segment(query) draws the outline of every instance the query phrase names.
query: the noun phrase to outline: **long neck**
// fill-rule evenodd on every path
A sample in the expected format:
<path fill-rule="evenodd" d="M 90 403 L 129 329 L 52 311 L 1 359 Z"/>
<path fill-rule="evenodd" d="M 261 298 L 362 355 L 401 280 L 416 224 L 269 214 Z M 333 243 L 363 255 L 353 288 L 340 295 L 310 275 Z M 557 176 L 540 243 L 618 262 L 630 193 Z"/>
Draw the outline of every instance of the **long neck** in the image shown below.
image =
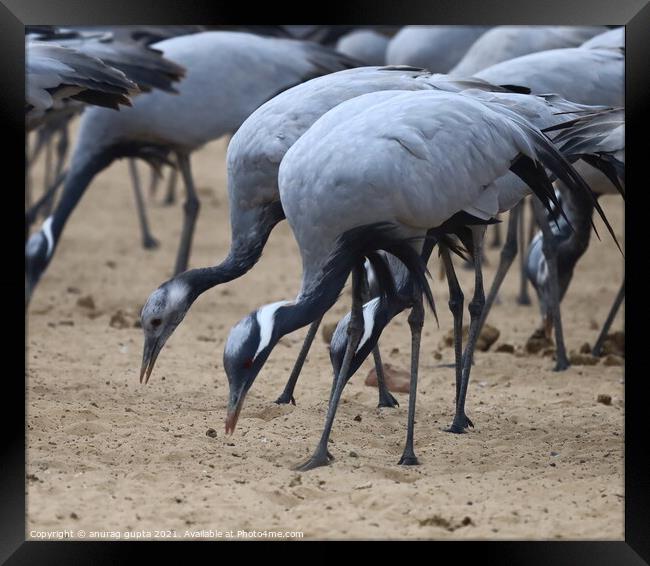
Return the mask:
<path fill-rule="evenodd" d="M 254 266 L 261 256 L 272 229 L 284 218 L 284 213 L 279 202 L 268 204 L 256 211 L 256 222 L 249 229 L 233 224 L 233 238 L 228 255 L 224 260 L 215 266 L 193 269 L 183 273 L 181 277 L 188 279 L 195 295 L 194 299 L 204 292 L 217 285 L 228 282 L 242 276 Z"/>
<path fill-rule="evenodd" d="M 585 252 L 589 244 L 592 228 L 591 223 L 593 214 L 594 206 L 593 202 L 584 195 L 565 190 L 563 192 L 563 208 L 565 213 L 574 229 L 574 231 L 569 231 L 569 236 L 560 245 L 558 251 L 558 262 L 572 268 L 578 260 Z"/>
<path fill-rule="evenodd" d="M 350 272 L 351 266 L 341 265 L 336 270 L 324 272 L 319 285 L 311 290 L 300 295 L 295 302 L 283 306 L 276 315 L 276 328 L 274 334 L 277 339 L 319 319 L 333 306 L 340 294 Z"/>
<path fill-rule="evenodd" d="M 85 152 L 76 156 L 66 177 L 64 188 L 59 202 L 51 218 L 51 231 L 55 247 L 59 239 L 68 218 L 81 199 L 93 178 L 113 161 L 114 157 L 108 149 L 104 149 L 95 153 Z"/>

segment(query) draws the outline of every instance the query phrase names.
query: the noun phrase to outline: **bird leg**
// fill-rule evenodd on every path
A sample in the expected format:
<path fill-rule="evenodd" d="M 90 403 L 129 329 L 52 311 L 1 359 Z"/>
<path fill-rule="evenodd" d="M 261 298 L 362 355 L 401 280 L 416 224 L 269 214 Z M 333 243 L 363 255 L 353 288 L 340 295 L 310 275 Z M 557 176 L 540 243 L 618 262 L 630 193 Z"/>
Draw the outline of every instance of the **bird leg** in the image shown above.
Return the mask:
<path fill-rule="evenodd" d="M 134 159 L 128 159 L 130 174 L 134 191 L 138 216 L 142 235 L 142 244 L 144 249 L 153 249 L 159 246 L 156 239 L 152 236 L 150 232 L 140 185 L 138 170 Z"/>
<path fill-rule="evenodd" d="M 51 186 L 53 181 L 52 174 L 53 176 L 52 157 L 52 139 L 50 136 L 45 146 L 45 158 L 44 181 L 44 187 L 43 194 L 48 194 L 48 190 Z M 47 209 L 47 201 L 45 207 Z"/>
<path fill-rule="evenodd" d="M 518 209 L 520 205 L 519 219 L 519 239 L 520 256 L 519 260 L 520 286 L 519 294 L 516 299 L 517 304 L 527 306 L 531 304 L 531 300 L 528 290 L 528 281 L 526 273 L 526 254 L 527 244 L 524 236 L 525 228 L 525 199 L 518 204 Z M 534 222 L 531 218 L 531 227 L 534 227 Z M 517 243 L 515 237 L 515 245 Z M 533 238 L 531 237 L 529 241 Z"/>
<path fill-rule="evenodd" d="M 456 405 L 456 412 L 452 425 L 445 431 L 456 433 L 464 433 L 467 426 L 474 426 L 472 422 L 465 414 L 465 403 L 474 351 L 478 337 L 479 323 L 485 301 L 481 261 L 483 242 L 486 229 L 485 225 L 469 226 L 472 233 L 475 273 L 475 286 L 473 298 L 468 306 L 470 317 L 470 322 L 468 340 L 462 361 L 461 385 Z"/>
<path fill-rule="evenodd" d="M 456 393 L 455 402 L 457 405 L 460 394 L 460 389 L 462 378 L 462 317 L 464 301 L 464 296 L 458 281 L 447 246 L 440 246 L 440 250 L 447 278 L 449 291 L 449 302 L 448 304 L 454 320 L 454 340 L 455 362 L 456 384 Z"/>
<path fill-rule="evenodd" d="M 502 246 L 501 227 L 501 223 L 497 223 L 493 225 L 493 238 L 490 247 L 496 249 L 500 248 Z"/>
<path fill-rule="evenodd" d="M 275 403 L 280 404 L 296 404 L 293 394 L 295 386 L 311 346 L 323 317 L 321 316 L 310 325 L 309 329 L 304 341 L 298 357 L 295 363 L 287 383 L 282 393 Z"/>
<path fill-rule="evenodd" d="M 195 224 L 199 212 L 200 204 L 194 185 L 190 165 L 190 159 L 187 153 L 178 152 L 177 156 L 186 189 L 186 200 L 184 204 L 184 219 L 180 243 L 174 272 L 175 276 L 187 270 Z"/>
<path fill-rule="evenodd" d="M 346 383 L 354 353 L 362 336 L 364 323 L 363 318 L 362 280 L 365 275 L 363 264 L 359 262 L 352 270 L 352 306 L 350 319 L 347 331 L 348 337 L 345 354 L 335 382 L 335 386 L 330 399 L 324 430 L 314 453 L 306 462 L 294 468 L 297 471 L 306 471 L 329 464 L 333 458 L 327 449 L 332 426 L 342 391 Z"/>
<path fill-rule="evenodd" d="M 417 385 L 420 345 L 422 329 L 424 320 L 424 310 L 422 302 L 422 293 L 420 289 L 414 290 L 413 297 L 413 305 L 408 320 L 411 332 L 411 373 L 409 391 L 409 405 L 407 427 L 407 435 L 406 442 L 403 454 L 398 463 L 400 465 L 419 465 L 419 462 L 414 452 L 414 430 L 415 418 Z"/>
<path fill-rule="evenodd" d="M 163 205 L 168 206 L 173 205 L 176 201 L 175 195 L 178 172 L 176 168 L 172 167 L 168 181 L 167 187 L 167 191 L 165 197 L 163 201 Z"/>
<path fill-rule="evenodd" d="M 555 331 L 556 351 L 556 362 L 555 371 L 562 371 L 568 368 L 570 364 L 567 357 L 563 334 L 561 319 L 559 291 L 557 259 L 557 253 L 558 244 L 554 237 L 547 217 L 544 211 L 543 206 L 538 199 L 533 199 L 533 212 L 542 232 L 542 249 L 548 266 L 549 278 L 549 303 L 551 320 Z"/>
<path fill-rule="evenodd" d="M 619 291 L 616 297 L 601 331 L 595 344 L 592 350 L 592 355 L 596 356 L 600 356 L 605 339 L 610 328 L 624 298 L 625 294 L 625 280 L 623 280 Z"/>
<path fill-rule="evenodd" d="M 478 329 L 479 334 L 484 325 L 498 292 L 509 269 L 517 253 L 517 227 L 521 225 L 522 219 L 523 201 L 520 201 L 514 208 L 510 210 L 507 230 L 505 242 L 501 250 L 499 264 L 483 309 Z"/>

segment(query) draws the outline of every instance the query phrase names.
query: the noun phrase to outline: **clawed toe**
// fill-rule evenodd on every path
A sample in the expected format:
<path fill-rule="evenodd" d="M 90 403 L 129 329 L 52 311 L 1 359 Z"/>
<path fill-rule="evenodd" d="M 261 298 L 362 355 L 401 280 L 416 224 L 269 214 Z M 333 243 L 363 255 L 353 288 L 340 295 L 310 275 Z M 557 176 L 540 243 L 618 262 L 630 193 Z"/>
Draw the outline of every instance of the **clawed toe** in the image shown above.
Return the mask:
<path fill-rule="evenodd" d="M 328 465 L 335 459 L 328 450 L 325 456 L 316 454 L 311 457 L 303 463 L 298 465 L 293 468 L 294 471 L 299 471 L 303 472 L 311 470 L 320 467 Z"/>
<path fill-rule="evenodd" d="M 400 459 L 398 463 L 398 465 L 418 465 L 420 464 L 416 456 L 414 455 L 403 455 Z"/>

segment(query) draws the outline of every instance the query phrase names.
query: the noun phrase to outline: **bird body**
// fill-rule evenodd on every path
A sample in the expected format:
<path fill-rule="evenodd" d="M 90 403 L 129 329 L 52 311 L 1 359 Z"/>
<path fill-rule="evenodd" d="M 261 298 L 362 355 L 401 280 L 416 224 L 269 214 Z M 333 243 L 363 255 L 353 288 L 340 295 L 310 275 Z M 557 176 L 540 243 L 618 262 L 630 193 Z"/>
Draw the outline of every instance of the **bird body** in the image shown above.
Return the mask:
<path fill-rule="evenodd" d="M 583 48 L 590 49 L 611 48 L 616 49 L 625 48 L 625 28 L 621 26 L 607 31 L 597 35 L 584 42 L 581 46 Z"/>
<path fill-rule="evenodd" d="M 177 260 L 177 272 L 185 271 L 194 221 L 198 212 L 198 200 L 193 189 L 189 167 L 189 154 L 206 143 L 236 130 L 251 112 L 278 92 L 314 77 L 355 65 L 350 59 L 319 45 L 294 40 L 263 37 L 237 32 L 204 32 L 164 40 L 154 45 L 167 58 L 186 69 L 186 76 L 179 86 L 177 95 L 157 90 L 140 95 L 129 113 L 89 112 L 82 117 L 78 138 L 62 197 L 51 224 L 55 247 L 66 220 L 83 194 L 93 176 L 117 158 L 136 156 L 159 160 L 171 151 L 184 156 L 185 165 L 181 164 L 191 207 L 187 208 L 182 241 Z M 50 253 L 38 258 L 28 258 L 28 277 L 32 289 L 51 257 Z M 45 247 L 32 245 L 30 250 L 39 249 L 45 255 Z M 44 241 L 41 232 L 31 236 Z"/>
<path fill-rule="evenodd" d="M 382 65 L 386 63 L 386 52 L 389 41 L 387 36 L 371 29 L 362 29 L 352 31 L 340 38 L 337 43 L 336 50 L 365 63 L 369 65 Z"/>
<path fill-rule="evenodd" d="M 529 87 L 534 94 L 554 93 L 577 103 L 593 105 L 624 106 L 624 55 L 621 50 L 605 49 L 586 49 L 578 47 L 550 50 L 531 54 L 504 61 L 479 72 L 474 76 L 495 84 L 515 84 Z"/>
<path fill-rule="evenodd" d="M 448 72 L 452 75 L 470 76 L 481 70 L 500 62 L 531 53 L 553 49 L 579 46 L 584 42 L 604 30 L 603 26 L 498 26 L 488 30 L 474 42 L 457 65 Z"/>
<path fill-rule="evenodd" d="M 404 64 L 422 67 L 437 73 L 446 73 L 457 64 L 469 48 L 489 27 L 483 26 L 455 26 L 405 26 L 389 42 L 386 53 L 386 63 L 392 65 Z"/>

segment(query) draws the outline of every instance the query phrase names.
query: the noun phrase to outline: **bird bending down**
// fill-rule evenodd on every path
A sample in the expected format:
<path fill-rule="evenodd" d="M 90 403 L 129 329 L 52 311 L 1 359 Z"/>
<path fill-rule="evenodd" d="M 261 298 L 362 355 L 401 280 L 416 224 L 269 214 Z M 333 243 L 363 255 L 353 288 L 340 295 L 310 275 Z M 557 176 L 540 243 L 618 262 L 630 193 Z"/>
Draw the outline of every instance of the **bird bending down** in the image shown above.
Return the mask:
<path fill-rule="evenodd" d="M 153 45 L 167 58 L 184 67 L 188 73 L 178 87 L 179 94 L 172 94 L 156 90 L 139 96 L 128 111 L 113 114 L 96 108 L 82 116 L 79 135 L 61 199 L 52 216 L 45 220 L 42 229 L 34 234 L 27 255 L 28 295 L 33 290 L 53 256 L 65 224 L 93 178 L 118 157 L 141 157 L 156 163 L 164 162 L 169 151 L 176 152 L 187 194 L 181 238 L 174 273 L 186 270 L 199 205 L 190 165 L 190 155 L 195 150 L 227 133 L 233 133 L 255 109 L 279 92 L 311 78 L 355 65 L 350 59 L 318 45 L 294 40 L 263 37 L 238 32 L 205 32 L 166 40 Z"/>
<path fill-rule="evenodd" d="M 163 283 L 149 297 L 141 313 L 141 321 L 145 339 L 140 381 L 148 380 L 160 351 L 198 296 L 208 289 L 244 275 L 259 259 L 272 229 L 285 217 L 278 188 L 278 168 L 287 151 L 323 114 L 343 102 L 361 95 L 377 91 L 404 90 L 438 90 L 457 91 L 465 89 L 506 91 L 479 79 L 461 79 L 432 74 L 421 69 L 406 67 L 364 67 L 341 71 L 313 79 L 281 93 L 258 108 L 239 128 L 228 146 L 227 162 L 231 231 L 231 247 L 225 260 L 215 266 L 187 271 Z M 299 357 L 278 403 L 292 402 L 294 388 L 303 363 L 320 322 L 317 318 L 309 331 Z M 397 402 L 380 387 L 381 406 L 393 406 Z"/>
<path fill-rule="evenodd" d="M 493 183 L 513 168 L 547 204 L 555 198 L 544 165 L 577 190 L 590 191 L 543 134 L 515 113 L 460 94 L 431 91 L 404 93 L 397 91 L 366 94 L 341 104 L 320 118 L 287 152 L 279 168 L 279 186 L 282 205 L 301 252 L 303 270 L 301 291 L 293 301 L 281 301 L 259 308 L 232 327 L 224 351 L 224 365 L 230 386 L 226 430 L 233 433 L 246 395 L 279 338 L 321 317 L 335 302 L 349 273 L 353 272 L 353 305 L 346 351 L 332 392 L 324 432 L 312 457 L 297 469 L 308 470 L 330 462 L 327 445 L 337 406 L 355 352 L 363 336 L 364 319 L 359 290 L 363 260 L 374 251 L 383 250 L 398 256 L 415 278 L 421 275 L 421 245 L 428 231 L 462 212 L 491 218 L 499 209 L 500 202 L 492 202 L 495 211 L 485 214 L 487 194 L 494 190 Z M 427 288 L 421 283 L 410 298 L 412 310 L 409 320 L 412 336 L 412 358 L 407 439 L 401 464 L 416 464 L 413 441 L 419 341 L 423 319 L 422 294 Z M 475 294 L 471 304 L 472 323 L 463 367 L 457 413 L 464 415 L 463 400 L 469 378 L 469 364 L 482 304 L 482 279 L 478 265 Z M 480 252 L 485 226 L 471 226 L 473 247 Z"/>

